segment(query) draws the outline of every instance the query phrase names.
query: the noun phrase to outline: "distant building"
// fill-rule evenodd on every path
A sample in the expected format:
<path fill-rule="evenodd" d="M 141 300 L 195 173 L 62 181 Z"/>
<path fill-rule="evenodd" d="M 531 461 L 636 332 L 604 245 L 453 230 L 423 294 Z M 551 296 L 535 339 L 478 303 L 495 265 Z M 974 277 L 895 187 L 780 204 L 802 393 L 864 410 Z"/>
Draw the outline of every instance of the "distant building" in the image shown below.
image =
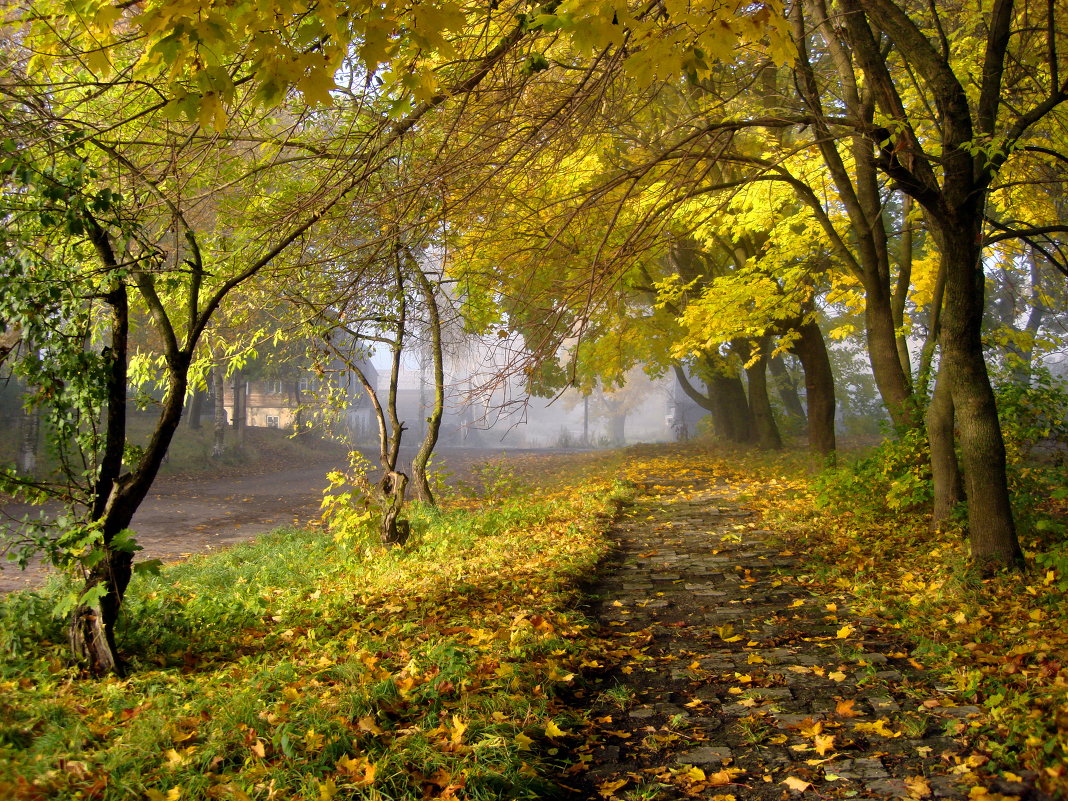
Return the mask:
<path fill-rule="evenodd" d="M 355 374 L 337 362 L 321 376 L 306 370 L 293 377 L 282 379 L 259 379 L 243 381 L 236 387 L 238 405 L 243 408 L 245 425 L 249 427 L 288 429 L 300 427 L 308 423 L 325 420 L 343 426 L 352 437 L 358 441 L 374 434 L 376 427 L 372 405 Z M 229 380 L 225 382 L 224 403 L 228 421 L 233 422 L 235 403 L 235 384 Z M 377 386 L 378 372 L 368 360 L 358 364 L 373 386 Z"/>

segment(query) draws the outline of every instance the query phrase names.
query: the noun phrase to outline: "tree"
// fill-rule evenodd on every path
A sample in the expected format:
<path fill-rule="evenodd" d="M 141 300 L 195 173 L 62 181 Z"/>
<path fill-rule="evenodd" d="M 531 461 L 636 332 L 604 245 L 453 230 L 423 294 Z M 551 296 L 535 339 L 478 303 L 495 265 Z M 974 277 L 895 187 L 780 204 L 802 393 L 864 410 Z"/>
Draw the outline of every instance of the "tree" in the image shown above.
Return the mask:
<path fill-rule="evenodd" d="M 876 152 L 876 166 L 924 208 L 930 232 L 937 242 L 946 283 L 939 335 L 943 365 L 938 382 L 947 384 L 960 433 L 973 560 L 986 568 L 1014 564 L 1021 561 L 1006 483 L 1004 446 L 982 348 L 981 330 L 984 313 L 984 224 L 989 194 L 1001 168 L 1025 142 L 1033 127 L 1068 99 L 1068 84 L 1061 78 L 1064 11 L 1053 4 L 1032 4 L 998 0 L 987 17 L 960 10 L 944 14 L 932 6 L 920 12 L 889 0 L 845 0 L 835 21 L 874 94 L 883 121 L 859 126 Z M 950 40 L 967 41 L 969 58 L 961 58 L 950 46 Z M 913 70 L 918 80 L 912 83 L 904 69 L 891 69 L 899 57 Z M 894 59 L 885 58 L 888 45 Z"/>
<path fill-rule="evenodd" d="M 69 485 L 53 488 L 61 498 L 84 507 L 77 528 L 53 543 L 53 553 L 83 566 L 87 577 L 73 613 L 70 644 L 95 673 L 122 672 L 113 631 L 132 572 L 134 546 L 127 525 L 150 488 L 180 420 L 199 343 L 220 308 L 310 232 L 330 210 L 351 198 L 387 161 L 389 151 L 425 116 L 448 99 L 444 92 L 398 107 L 393 119 L 374 106 L 397 101 L 368 88 L 353 97 L 351 121 L 359 123 L 341 143 L 350 169 L 294 172 L 291 165 L 333 164 L 339 153 L 312 147 L 294 135 L 293 116 L 261 120 L 255 99 L 239 78 L 265 66 L 234 57 L 232 74 L 219 64 L 205 65 L 192 55 L 200 32 L 215 33 L 219 19 L 193 32 L 185 18 L 173 21 L 191 36 L 140 38 L 138 25 L 172 7 L 132 8 L 120 24 L 110 4 L 98 4 L 95 17 L 28 15 L 28 29 L 5 43 L 14 56 L 7 64 L 3 91 L 7 214 L 18 223 L 18 237 L 9 237 L 4 270 L 4 330 L 18 328 L 34 348 L 23 348 L 19 366 L 53 416 L 57 439 L 76 443 L 86 466 Z M 131 384 L 129 334 L 131 302 L 148 312 L 163 349 L 156 378 L 166 388 L 153 435 L 141 449 L 127 447 L 125 412 L 127 387 Z M 447 75 L 460 96 L 477 86 L 523 35 L 522 26 L 511 25 L 498 39 L 497 30 L 466 40 L 467 58 L 450 63 Z M 199 93 L 179 81 L 167 83 L 170 99 L 161 102 L 155 86 L 127 76 L 143 68 L 154 70 L 174 47 L 176 74 L 188 66 L 201 81 Z M 268 82 L 285 59 L 260 70 L 259 100 L 283 98 Z M 303 76 L 314 83 L 326 69 L 332 87 L 336 51 Z M 184 110 L 201 123 L 228 130 L 226 137 L 170 117 Z M 47 57 L 36 57 L 32 81 L 26 67 L 31 43 Z M 251 24 L 237 13 L 225 19 L 226 24 Z M 226 47 L 249 42 L 243 32 Z M 80 88 L 89 82 L 97 89 L 87 95 Z M 322 137 L 323 128 L 303 128 Z M 246 198 L 261 198 L 251 209 Z"/>

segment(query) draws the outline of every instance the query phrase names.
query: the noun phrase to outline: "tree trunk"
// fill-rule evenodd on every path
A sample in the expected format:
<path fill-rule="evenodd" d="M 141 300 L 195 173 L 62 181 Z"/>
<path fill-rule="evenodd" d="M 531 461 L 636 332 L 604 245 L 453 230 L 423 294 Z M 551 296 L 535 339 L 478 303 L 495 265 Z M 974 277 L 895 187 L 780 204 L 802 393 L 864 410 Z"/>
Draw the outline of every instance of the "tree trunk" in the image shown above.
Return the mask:
<path fill-rule="evenodd" d="M 808 429 L 808 440 L 811 449 L 820 454 L 832 456 L 836 449 L 835 426 L 835 402 L 834 381 L 828 354 L 822 333 L 815 321 L 808 321 L 797 327 L 800 336 L 793 346 L 792 351 L 801 361 L 805 376 Z"/>
<path fill-rule="evenodd" d="M 205 398 L 205 392 L 200 389 L 196 389 L 190 396 L 188 400 L 188 408 L 187 419 L 190 428 L 194 430 L 200 430 L 202 426 L 202 421 L 203 409 Z"/>
<path fill-rule="evenodd" d="M 964 500 L 963 485 L 956 453 L 954 435 L 954 414 L 953 403 L 947 375 L 940 370 L 926 416 L 934 494 L 931 525 L 934 530 L 945 524 L 955 506 Z"/>
<path fill-rule="evenodd" d="M 36 473 L 39 444 L 40 420 L 40 409 L 35 407 L 21 410 L 18 420 L 18 444 L 17 465 L 19 472 L 26 476 L 32 476 Z"/>
<path fill-rule="evenodd" d="M 714 374 L 706 383 L 708 394 L 713 406 L 712 414 L 714 427 L 718 436 L 728 441 L 741 444 L 754 442 L 754 426 L 748 400 L 740 376 L 733 376 Z"/>
<path fill-rule="evenodd" d="M 68 631 L 71 651 L 86 663 L 90 672 L 97 676 L 110 673 L 123 674 L 123 667 L 115 645 L 114 630 L 123 596 L 130 580 L 132 565 L 132 552 L 112 547 L 117 536 L 128 526 L 139 499 L 132 504 L 122 496 L 126 479 L 121 479 L 126 431 L 126 402 L 129 319 L 126 287 L 119 278 L 104 299 L 111 309 L 110 341 L 104 360 L 107 368 L 104 443 L 95 480 L 90 519 L 101 526 L 103 558 L 90 569 L 78 604 L 74 609 Z M 176 402 L 179 408 L 175 426 L 184 400 L 184 383 Z M 173 391 L 167 398 L 174 404 Z M 109 246 L 104 253 L 111 255 Z"/>
<path fill-rule="evenodd" d="M 246 407 L 246 383 L 241 370 L 236 370 L 233 374 L 232 382 L 233 394 L 233 415 L 232 426 L 234 433 L 235 447 L 239 450 L 243 447 L 247 420 Z"/>
<path fill-rule="evenodd" d="M 437 442 L 445 403 L 444 364 L 441 324 L 435 289 L 414 258 L 409 253 L 409 258 L 422 294 L 428 316 L 434 387 L 434 396 L 433 405 L 426 419 L 426 431 L 420 447 L 412 463 L 412 477 L 415 484 L 416 496 L 425 503 L 434 505 L 435 501 L 426 473 L 426 468 Z"/>
<path fill-rule="evenodd" d="M 767 449 L 779 449 L 782 445 L 781 437 L 775 422 L 773 412 L 768 394 L 767 379 L 767 340 L 765 338 L 756 343 L 760 355 L 756 362 L 745 369 L 748 382 L 749 407 L 758 446 Z"/>
<path fill-rule="evenodd" d="M 908 338 L 904 330 L 904 314 L 912 276 L 914 241 L 913 229 L 910 217 L 914 199 L 905 194 L 903 201 L 899 265 L 894 292 L 891 303 L 892 311 L 892 318 L 896 331 L 898 355 L 906 379 L 911 385 L 912 379 L 912 367 L 908 344 Z"/>
<path fill-rule="evenodd" d="M 772 376 L 781 401 L 787 414 L 800 420 L 805 420 L 805 411 L 797 391 L 797 386 L 789 372 L 781 355 L 776 355 L 769 358 L 768 363 L 769 370 Z"/>
<path fill-rule="evenodd" d="M 403 508 L 408 478 L 403 472 L 389 471 L 382 478 L 379 484 L 379 490 L 383 504 L 382 515 L 380 521 L 380 535 L 382 543 L 388 547 L 402 546 L 407 540 L 410 532 L 408 520 L 399 519 L 399 515 Z"/>
<path fill-rule="evenodd" d="M 212 379 L 214 407 L 214 422 L 212 458 L 217 459 L 221 458 L 225 451 L 225 441 L 227 426 L 227 418 L 225 406 L 225 381 L 220 364 L 212 368 Z"/>
<path fill-rule="evenodd" d="M 972 558 L 981 569 L 1020 565 L 1023 559 L 1016 533 L 1007 486 L 1005 451 L 995 401 L 982 351 L 981 330 L 985 277 L 981 265 L 980 208 L 972 208 L 966 217 L 945 217 L 942 228 L 942 258 L 945 262 L 947 281 L 941 336 L 943 367 L 948 378 L 959 431 L 963 462 Z"/>
<path fill-rule="evenodd" d="M 895 427 L 900 430 L 918 425 L 915 407 L 911 397 L 911 389 L 901 361 L 889 294 L 885 286 L 873 284 L 865 287 L 865 320 L 868 352 L 875 381 Z"/>

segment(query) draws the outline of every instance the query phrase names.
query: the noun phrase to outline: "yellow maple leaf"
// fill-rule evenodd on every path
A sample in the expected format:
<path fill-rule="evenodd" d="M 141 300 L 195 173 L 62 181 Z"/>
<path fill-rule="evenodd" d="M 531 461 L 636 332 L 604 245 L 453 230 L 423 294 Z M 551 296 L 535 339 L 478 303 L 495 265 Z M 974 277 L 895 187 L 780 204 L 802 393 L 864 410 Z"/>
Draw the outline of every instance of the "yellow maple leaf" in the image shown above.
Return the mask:
<path fill-rule="evenodd" d="M 554 721 L 550 720 L 545 723 L 545 734 L 549 737 L 555 737 L 566 736 L 566 732 L 559 728 Z"/>
<path fill-rule="evenodd" d="M 818 755 L 823 756 L 829 751 L 833 749 L 836 736 L 832 735 L 817 734 L 814 739 L 815 749 Z"/>
<path fill-rule="evenodd" d="M 836 636 L 839 639 L 846 639 L 853 635 L 856 630 L 854 626 L 847 624 L 841 628 L 837 631 Z"/>
<path fill-rule="evenodd" d="M 514 741 L 520 750 L 529 750 L 530 746 L 533 742 L 533 739 L 520 732 L 515 736 Z"/>

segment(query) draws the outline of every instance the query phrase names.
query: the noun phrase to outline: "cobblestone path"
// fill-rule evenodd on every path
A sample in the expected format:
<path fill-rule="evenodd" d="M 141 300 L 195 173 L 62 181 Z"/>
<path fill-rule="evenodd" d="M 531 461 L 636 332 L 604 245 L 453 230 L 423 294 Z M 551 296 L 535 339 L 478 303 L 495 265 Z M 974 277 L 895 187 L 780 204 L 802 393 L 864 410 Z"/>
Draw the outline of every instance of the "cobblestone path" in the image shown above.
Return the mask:
<path fill-rule="evenodd" d="M 633 799 L 709 798 L 718 801 L 796 798 L 968 798 L 970 785 L 960 780 L 975 764 L 962 739 L 981 710 L 958 702 L 948 687 L 938 687 L 902 643 L 879 629 L 877 621 L 854 616 L 841 598 L 814 596 L 790 577 L 804 569 L 804 555 L 787 549 L 736 500 L 737 488 L 710 480 L 694 482 L 677 479 L 645 481 L 640 498 L 615 529 L 619 550 L 592 590 L 589 613 L 608 640 L 608 668 L 587 692 L 592 733 L 577 755 L 585 766 L 566 781 L 578 798 Z M 1001 782 L 989 792 L 1032 797 L 1025 784 Z M 981 790 L 972 797 L 991 798 Z"/>

